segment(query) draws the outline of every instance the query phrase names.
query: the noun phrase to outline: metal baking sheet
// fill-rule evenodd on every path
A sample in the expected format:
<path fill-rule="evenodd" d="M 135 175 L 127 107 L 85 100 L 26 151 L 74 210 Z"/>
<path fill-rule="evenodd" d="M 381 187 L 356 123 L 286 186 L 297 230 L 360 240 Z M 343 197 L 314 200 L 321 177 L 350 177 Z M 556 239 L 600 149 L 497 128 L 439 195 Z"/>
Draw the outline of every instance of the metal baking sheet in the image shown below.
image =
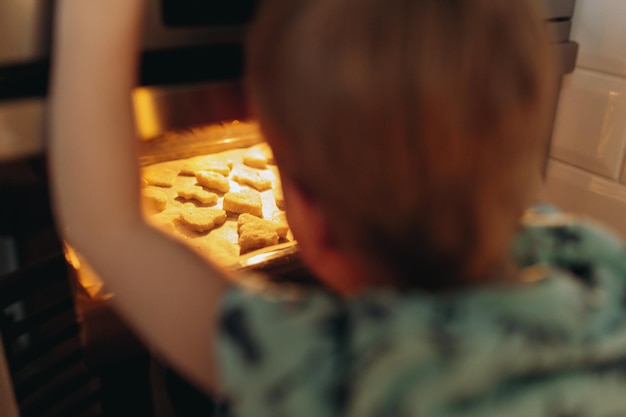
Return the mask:
<path fill-rule="evenodd" d="M 156 227 L 187 244 L 204 256 L 224 267 L 237 269 L 241 255 L 238 240 L 239 236 L 237 226 L 238 215 L 229 213 L 226 222 L 222 225 L 206 233 L 198 233 L 188 229 L 178 221 L 181 210 L 194 207 L 195 203 L 181 200 L 177 198 L 177 190 L 196 184 L 196 178 L 192 176 L 177 175 L 172 187 L 163 187 L 149 186 L 158 190 L 167 196 L 167 207 L 162 212 L 147 215 L 148 221 Z M 197 158 L 213 158 L 234 163 L 233 172 L 243 166 L 243 155 L 248 151 L 249 147 L 232 147 L 236 145 L 247 144 L 246 139 L 239 142 L 230 142 L 231 149 L 215 153 L 202 154 L 194 157 L 161 162 L 144 167 L 144 169 L 156 171 L 164 169 L 180 172 L 182 166 Z M 275 165 L 269 165 L 267 169 L 262 171 L 265 176 L 272 181 L 272 188 L 264 191 L 259 191 L 263 204 L 263 219 L 286 222 L 285 213 L 277 205 L 275 200 L 274 189 L 279 187 L 279 174 Z M 236 192 L 249 187 L 240 185 L 230 178 L 231 191 Z M 219 194 L 217 205 L 211 207 L 222 208 L 223 194 Z M 285 243 L 293 245 L 293 237 L 290 232 Z M 246 265 L 252 262 L 249 258 Z"/>

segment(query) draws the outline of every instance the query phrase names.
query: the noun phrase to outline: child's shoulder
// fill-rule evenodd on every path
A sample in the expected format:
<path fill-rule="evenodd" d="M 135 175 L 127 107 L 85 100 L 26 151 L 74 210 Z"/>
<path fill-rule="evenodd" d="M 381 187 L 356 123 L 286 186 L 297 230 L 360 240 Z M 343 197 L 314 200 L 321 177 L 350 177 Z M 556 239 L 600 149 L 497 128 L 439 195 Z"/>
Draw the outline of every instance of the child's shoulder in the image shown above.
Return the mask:
<path fill-rule="evenodd" d="M 622 238 L 609 228 L 597 221 L 582 215 L 567 213 L 548 205 L 536 205 L 527 210 L 522 219 L 521 227 L 512 244 L 513 255 L 519 267 L 524 267 L 536 264 L 564 266 L 586 264 L 590 267 L 601 266 L 612 268 L 619 268 L 626 272 L 626 247 Z"/>

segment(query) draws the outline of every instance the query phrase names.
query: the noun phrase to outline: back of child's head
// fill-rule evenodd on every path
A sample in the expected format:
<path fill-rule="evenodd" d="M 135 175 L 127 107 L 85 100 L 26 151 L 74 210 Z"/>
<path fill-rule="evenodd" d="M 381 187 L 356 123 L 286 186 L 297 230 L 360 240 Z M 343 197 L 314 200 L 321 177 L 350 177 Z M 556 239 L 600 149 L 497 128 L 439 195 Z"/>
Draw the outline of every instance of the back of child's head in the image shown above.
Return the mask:
<path fill-rule="evenodd" d="M 506 258 L 508 242 L 529 199 L 531 180 L 540 176 L 555 78 L 543 21 L 532 5 L 523 0 L 267 0 L 250 34 L 248 61 L 252 96 L 261 125 L 275 153 L 283 176 L 293 182 L 325 214 L 338 246 L 359 255 L 370 274 L 370 283 L 431 289 L 466 285 L 486 279 Z"/>

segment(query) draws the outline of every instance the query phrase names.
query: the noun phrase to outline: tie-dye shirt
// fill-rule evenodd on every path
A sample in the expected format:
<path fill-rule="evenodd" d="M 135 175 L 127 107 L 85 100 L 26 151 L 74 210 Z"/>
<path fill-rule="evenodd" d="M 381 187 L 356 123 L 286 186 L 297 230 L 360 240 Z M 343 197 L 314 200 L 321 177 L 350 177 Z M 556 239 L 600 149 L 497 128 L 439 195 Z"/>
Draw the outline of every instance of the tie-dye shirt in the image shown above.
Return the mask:
<path fill-rule="evenodd" d="M 579 417 L 586 416 L 609 417 L 626 416 L 626 255 L 622 241 L 600 227 L 548 209 L 529 211 L 513 244 L 513 256 L 519 266 L 523 283 L 435 295 L 419 292 L 370 291 L 345 300 L 319 290 L 288 294 L 257 293 L 242 289 L 232 290 L 223 301 L 218 352 L 232 415 L 239 417 L 475 417 Z"/>

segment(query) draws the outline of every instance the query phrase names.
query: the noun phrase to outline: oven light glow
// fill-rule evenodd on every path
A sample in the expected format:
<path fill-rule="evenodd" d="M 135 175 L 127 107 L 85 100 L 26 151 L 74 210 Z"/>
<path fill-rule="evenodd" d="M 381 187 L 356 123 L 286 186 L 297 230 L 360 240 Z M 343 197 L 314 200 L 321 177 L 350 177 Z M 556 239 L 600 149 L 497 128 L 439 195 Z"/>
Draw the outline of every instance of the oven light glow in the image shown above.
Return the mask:
<path fill-rule="evenodd" d="M 66 259 L 75 272 L 78 284 L 82 287 L 91 298 L 106 300 L 112 298 L 113 294 L 105 291 L 103 282 L 99 277 L 79 254 L 68 244 L 64 242 L 64 251 Z"/>
<path fill-rule="evenodd" d="M 153 138 L 162 132 L 162 128 L 158 114 L 157 107 L 154 100 L 154 96 L 147 88 L 137 88 L 133 93 L 133 98 L 135 111 L 135 115 L 138 133 L 142 139 L 148 139 Z"/>

